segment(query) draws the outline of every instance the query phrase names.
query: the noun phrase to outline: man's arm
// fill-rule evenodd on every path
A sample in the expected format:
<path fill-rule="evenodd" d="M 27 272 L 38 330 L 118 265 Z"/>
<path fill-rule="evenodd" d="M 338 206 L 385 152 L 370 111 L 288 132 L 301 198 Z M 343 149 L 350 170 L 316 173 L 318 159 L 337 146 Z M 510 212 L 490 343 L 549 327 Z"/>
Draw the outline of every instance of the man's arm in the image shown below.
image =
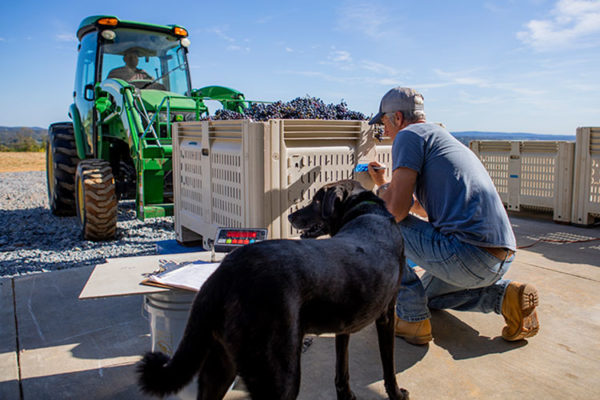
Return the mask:
<path fill-rule="evenodd" d="M 403 220 L 413 208 L 417 211 L 425 212 L 420 205 L 413 207 L 413 197 L 417 176 L 417 172 L 408 168 L 401 167 L 394 170 L 392 174 L 392 179 L 389 186 L 385 192 L 380 197 L 385 201 L 388 211 L 399 221 Z"/>

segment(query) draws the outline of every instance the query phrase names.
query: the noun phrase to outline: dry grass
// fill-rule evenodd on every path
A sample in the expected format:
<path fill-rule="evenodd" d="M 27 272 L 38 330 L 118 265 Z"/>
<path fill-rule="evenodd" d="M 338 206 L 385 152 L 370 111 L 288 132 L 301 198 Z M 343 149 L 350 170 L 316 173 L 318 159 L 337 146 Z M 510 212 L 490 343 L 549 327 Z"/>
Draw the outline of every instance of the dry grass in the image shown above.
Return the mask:
<path fill-rule="evenodd" d="M 0 173 L 7 172 L 39 171 L 45 171 L 46 167 L 45 152 L 0 152 Z"/>

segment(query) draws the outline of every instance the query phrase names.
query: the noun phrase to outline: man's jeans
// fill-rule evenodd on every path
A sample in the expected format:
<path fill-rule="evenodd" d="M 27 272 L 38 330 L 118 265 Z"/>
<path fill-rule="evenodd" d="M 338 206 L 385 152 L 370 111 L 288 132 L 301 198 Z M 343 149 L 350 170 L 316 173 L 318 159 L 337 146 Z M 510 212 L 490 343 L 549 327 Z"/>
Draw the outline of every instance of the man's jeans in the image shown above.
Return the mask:
<path fill-rule="evenodd" d="M 398 317 L 404 320 L 413 322 L 430 318 L 429 309 L 452 309 L 464 311 L 494 312 L 501 315 L 503 296 L 509 281 L 501 279 L 508 269 L 515 255 L 505 260 L 500 260 L 479 247 L 462 242 L 454 237 L 441 234 L 430 223 L 410 215 L 399 223 L 402 228 L 406 257 L 425 270 L 421 280 L 409 265 L 404 266 L 401 289 L 398 294 L 396 308 Z"/>

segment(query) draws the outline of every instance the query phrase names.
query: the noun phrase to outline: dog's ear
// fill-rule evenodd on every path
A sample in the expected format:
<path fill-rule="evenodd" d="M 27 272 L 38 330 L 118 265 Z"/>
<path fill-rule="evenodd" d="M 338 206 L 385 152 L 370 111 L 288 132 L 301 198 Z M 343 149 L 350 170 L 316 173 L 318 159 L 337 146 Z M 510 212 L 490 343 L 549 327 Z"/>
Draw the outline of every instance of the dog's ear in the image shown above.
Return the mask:
<path fill-rule="evenodd" d="M 353 180 L 349 180 L 351 183 L 351 194 L 358 194 L 368 190 L 367 189 L 363 187 L 361 183 L 359 181 Z"/>
<path fill-rule="evenodd" d="M 336 208 L 338 207 L 338 203 L 341 203 L 344 199 L 346 192 L 343 187 L 337 186 L 330 186 L 326 191 L 322 203 L 322 217 L 326 220 L 331 218 L 335 213 Z"/>

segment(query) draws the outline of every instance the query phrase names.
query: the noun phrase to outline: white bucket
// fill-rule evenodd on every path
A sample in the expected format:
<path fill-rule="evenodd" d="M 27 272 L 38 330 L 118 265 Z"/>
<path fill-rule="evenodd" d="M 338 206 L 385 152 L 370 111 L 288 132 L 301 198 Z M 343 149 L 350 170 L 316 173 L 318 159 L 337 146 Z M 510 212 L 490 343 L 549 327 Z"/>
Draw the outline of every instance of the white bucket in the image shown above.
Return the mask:
<path fill-rule="evenodd" d="M 190 309 L 196 293 L 179 290 L 171 290 L 167 292 L 147 294 L 144 297 L 144 308 L 149 315 L 152 345 L 152 351 L 159 351 L 171 357 L 175 351 L 183 336 Z M 195 379 L 174 396 L 165 397 L 168 399 L 193 400 L 197 398 L 197 383 Z"/>

